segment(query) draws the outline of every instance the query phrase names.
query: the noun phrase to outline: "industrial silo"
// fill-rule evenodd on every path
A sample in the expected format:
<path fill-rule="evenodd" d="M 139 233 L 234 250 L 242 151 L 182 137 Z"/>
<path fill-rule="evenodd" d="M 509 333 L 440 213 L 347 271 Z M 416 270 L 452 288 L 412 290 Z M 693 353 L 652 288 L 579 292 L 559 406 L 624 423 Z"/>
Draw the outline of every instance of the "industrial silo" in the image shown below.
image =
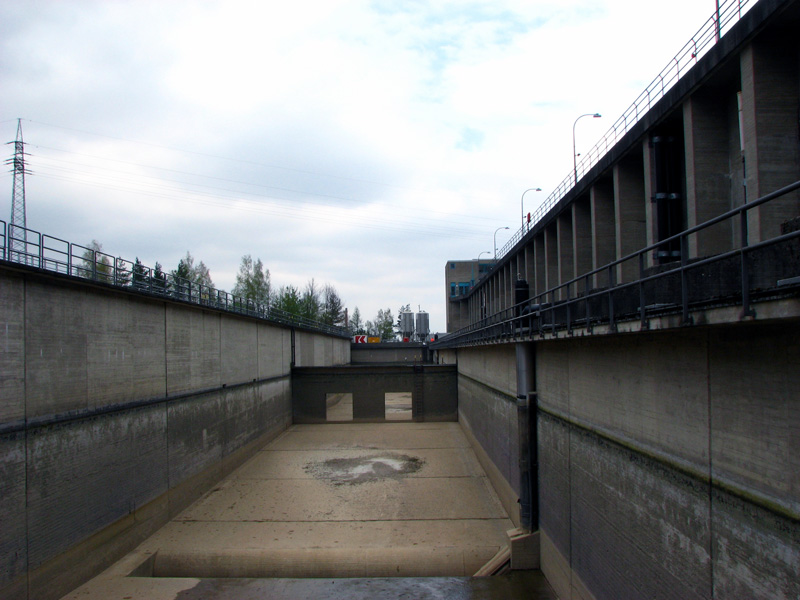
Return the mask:
<path fill-rule="evenodd" d="M 416 335 L 418 341 L 426 341 L 428 337 L 429 333 L 429 316 L 427 312 L 417 312 L 416 315 Z"/>
<path fill-rule="evenodd" d="M 413 339 L 414 333 L 414 312 L 402 312 L 400 315 L 400 330 L 402 341 L 409 341 Z"/>

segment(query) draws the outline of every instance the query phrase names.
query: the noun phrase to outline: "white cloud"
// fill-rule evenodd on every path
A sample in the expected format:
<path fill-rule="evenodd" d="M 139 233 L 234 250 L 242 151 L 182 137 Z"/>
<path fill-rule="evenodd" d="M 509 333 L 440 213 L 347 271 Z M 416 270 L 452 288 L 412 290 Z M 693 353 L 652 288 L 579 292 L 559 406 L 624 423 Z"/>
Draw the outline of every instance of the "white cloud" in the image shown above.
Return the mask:
<path fill-rule="evenodd" d="M 520 223 L 520 194 L 531 186 L 545 191 L 525 196 L 525 210 L 532 210 L 572 169 L 572 126 L 583 112 L 601 112 L 603 119 L 582 119 L 577 132 L 578 151 L 586 152 L 713 11 L 713 3 L 616 0 L 449 2 L 311 1 L 302 3 L 239 1 L 111 3 L 89 1 L 4 4 L 0 7 L 0 86 L 5 91 L 0 127 L 7 141 L 13 139 L 17 117 L 23 117 L 33 175 L 28 180 L 28 224 L 34 229 L 82 244 L 96 237 L 110 253 L 172 269 L 187 250 L 207 264 L 217 285 L 231 290 L 241 255 L 260 257 L 272 274 L 273 285 L 333 282 L 352 311 L 357 305 L 364 319 L 372 319 L 378 309 L 409 304 L 430 311 L 433 330 L 444 330 L 444 266 L 447 259 L 473 257 L 491 248 L 496 227 L 513 227 L 497 235 L 500 246 Z M 2 177 L 10 199 L 10 176 Z"/>

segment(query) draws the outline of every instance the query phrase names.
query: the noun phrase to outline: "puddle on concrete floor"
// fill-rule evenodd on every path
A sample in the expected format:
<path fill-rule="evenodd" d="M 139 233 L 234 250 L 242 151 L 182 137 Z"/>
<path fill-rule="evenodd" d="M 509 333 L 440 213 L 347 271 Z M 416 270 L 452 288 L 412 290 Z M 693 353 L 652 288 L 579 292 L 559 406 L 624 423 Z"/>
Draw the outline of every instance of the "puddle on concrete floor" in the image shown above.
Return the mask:
<path fill-rule="evenodd" d="M 419 471 L 426 464 L 422 458 L 402 454 L 388 453 L 382 453 L 362 457 L 348 458 L 335 458 L 322 461 L 317 461 L 306 464 L 304 470 L 317 479 L 323 480 L 337 486 L 344 485 L 354 485 L 388 479 L 396 479 Z"/>

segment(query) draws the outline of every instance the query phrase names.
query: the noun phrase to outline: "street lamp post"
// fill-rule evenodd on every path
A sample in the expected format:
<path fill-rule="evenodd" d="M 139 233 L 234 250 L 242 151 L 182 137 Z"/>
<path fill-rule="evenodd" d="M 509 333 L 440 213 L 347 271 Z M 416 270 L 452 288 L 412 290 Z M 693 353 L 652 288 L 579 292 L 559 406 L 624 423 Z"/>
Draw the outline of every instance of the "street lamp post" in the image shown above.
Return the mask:
<path fill-rule="evenodd" d="M 494 233 L 494 258 L 496 261 L 497 257 L 496 236 L 496 235 L 499 230 L 507 229 L 505 230 L 511 229 L 507 226 L 505 227 L 501 227 L 497 229 Z"/>
<path fill-rule="evenodd" d="M 524 215 L 523 202 L 524 196 L 527 192 L 532 191 L 542 191 L 541 188 L 535 187 L 537 188 L 530 188 L 526 190 L 522 193 L 521 202 L 521 223 L 523 230 L 525 225 Z"/>
<path fill-rule="evenodd" d="M 480 257 L 485 253 L 486 254 L 491 254 L 491 252 L 489 251 L 484 251 L 480 253 L 478 257 L 478 261 L 480 261 Z"/>
<path fill-rule="evenodd" d="M 573 125 L 573 153 L 574 169 L 575 185 L 577 185 L 577 159 L 576 146 L 575 129 L 578 121 L 582 118 L 589 116 L 595 118 L 599 118 L 602 116 L 598 113 L 588 113 L 580 116 L 576 119 Z"/>

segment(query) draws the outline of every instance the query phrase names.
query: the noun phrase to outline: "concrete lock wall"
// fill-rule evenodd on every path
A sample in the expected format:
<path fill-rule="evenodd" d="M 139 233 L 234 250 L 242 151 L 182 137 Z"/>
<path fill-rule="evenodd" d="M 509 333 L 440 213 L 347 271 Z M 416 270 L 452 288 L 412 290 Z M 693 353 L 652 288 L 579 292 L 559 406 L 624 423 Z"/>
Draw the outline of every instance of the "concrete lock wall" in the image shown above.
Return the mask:
<path fill-rule="evenodd" d="M 402 365 L 354 365 L 346 367 L 314 368 L 295 367 L 292 371 L 292 393 L 293 423 L 327 423 L 327 404 L 326 399 L 328 394 L 352 394 L 353 422 L 380 422 L 385 420 L 385 401 L 387 393 L 411 393 L 412 417 L 413 421 L 457 421 L 458 390 L 456 380 L 457 373 L 455 366 L 433 365 L 406 366 Z"/>
<path fill-rule="evenodd" d="M 519 525 L 519 505 L 517 501 L 520 493 L 519 456 L 519 435 L 516 399 L 516 357 L 514 344 L 459 349 L 455 359 L 452 351 L 443 352 L 440 357 L 443 361 L 458 362 L 458 408 L 459 420 L 512 521 Z"/>
<path fill-rule="evenodd" d="M 539 496 L 543 570 L 561 598 L 797 598 L 800 594 L 800 482 L 796 476 L 800 469 L 800 416 L 797 391 L 800 384 L 800 326 L 795 322 L 778 325 L 758 324 L 550 342 L 537 345 Z"/>
<path fill-rule="evenodd" d="M 542 570 L 561 598 L 800 598 L 800 450 L 800 368 L 800 323 L 795 320 L 780 323 L 758 322 L 644 333 L 535 341 L 537 410 L 538 502 Z M 441 350 L 436 359 L 458 365 L 459 419 L 509 513 L 519 497 L 518 431 L 515 405 L 516 360 L 514 343 Z"/>
<path fill-rule="evenodd" d="M 265 322 L 92 285 L 71 279 L 0 268 L 0 479 L 4 484 L 0 512 L 0 598 L 57 598 L 137 544 L 291 422 L 291 358 L 310 366 L 348 363 L 350 341 L 276 326 Z"/>
<path fill-rule="evenodd" d="M 351 360 L 353 364 L 402 363 L 410 364 L 427 362 L 428 351 L 424 344 L 408 342 L 391 342 L 391 343 L 351 344 Z"/>

